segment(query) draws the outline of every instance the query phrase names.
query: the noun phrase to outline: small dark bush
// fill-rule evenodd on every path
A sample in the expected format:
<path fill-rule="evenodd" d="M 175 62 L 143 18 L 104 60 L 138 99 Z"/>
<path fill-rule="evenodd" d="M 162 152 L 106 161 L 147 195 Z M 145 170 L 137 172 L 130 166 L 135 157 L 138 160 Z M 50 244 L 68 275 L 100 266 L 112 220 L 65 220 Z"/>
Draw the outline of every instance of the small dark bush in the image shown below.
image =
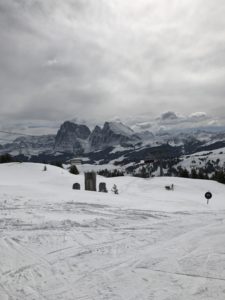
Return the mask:
<path fill-rule="evenodd" d="M 72 165 L 69 170 L 70 173 L 76 175 L 80 174 L 79 173 L 79 172 L 76 166 L 74 165 Z"/>

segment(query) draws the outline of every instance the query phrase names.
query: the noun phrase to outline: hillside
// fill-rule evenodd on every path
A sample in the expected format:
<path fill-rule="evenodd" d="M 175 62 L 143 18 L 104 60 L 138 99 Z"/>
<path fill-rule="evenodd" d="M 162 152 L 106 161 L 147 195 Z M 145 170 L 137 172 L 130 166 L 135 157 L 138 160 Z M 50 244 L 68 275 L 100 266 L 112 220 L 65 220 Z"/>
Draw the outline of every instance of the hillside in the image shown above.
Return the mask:
<path fill-rule="evenodd" d="M 106 182 L 109 193 L 87 192 L 83 190 L 83 175 L 73 175 L 62 169 L 47 165 L 47 171 L 43 171 L 44 164 L 20 163 L 0 164 L 0 226 L 1 230 L 0 247 L 0 299 L 26 299 L 66 300 L 73 299 L 158 299 L 162 300 L 167 299 L 225 299 L 224 287 L 225 275 L 224 255 L 225 185 L 212 181 L 196 180 L 170 177 L 146 179 L 130 177 L 105 178 L 98 176 L 97 182 Z M 212 191 L 213 197 L 207 206 L 204 194 L 208 190 Z M 81 191 L 71 190 L 74 182 L 81 182 Z M 115 195 L 110 190 L 115 183 L 119 190 L 119 195 Z M 165 191 L 165 185 L 174 184 L 174 191 Z"/>

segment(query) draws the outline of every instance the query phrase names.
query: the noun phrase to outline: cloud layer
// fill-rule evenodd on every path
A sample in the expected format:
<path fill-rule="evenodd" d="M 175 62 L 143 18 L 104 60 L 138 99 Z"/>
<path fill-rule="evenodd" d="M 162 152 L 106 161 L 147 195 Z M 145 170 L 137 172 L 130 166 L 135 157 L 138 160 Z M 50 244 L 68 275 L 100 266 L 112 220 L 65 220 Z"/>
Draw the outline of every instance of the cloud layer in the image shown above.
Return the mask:
<path fill-rule="evenodd" d="M 0 116 L 3 121 L 12 119 L 21 120 L 63 120 L 77 117 L 101 120 L 117 116 L 121 118 L 141 114 L 152 116 L 168 112 L 160 117 L 165 120 L 175 122 L 178 117 L 173 111 L 178 111 L 182 114 L 190 115 L 194 112 L 204 111 L 208 115 L 225 116 L 225 30 L 225 2 L 221 0 L 214 1 L 208 0 L 141 0 L 137 1 L 121 0 L 8 0 L 0 2 L 0 71 L 1 109 Z M 197 114 L 190 116 L 191 121 L 205 116 Z"/>

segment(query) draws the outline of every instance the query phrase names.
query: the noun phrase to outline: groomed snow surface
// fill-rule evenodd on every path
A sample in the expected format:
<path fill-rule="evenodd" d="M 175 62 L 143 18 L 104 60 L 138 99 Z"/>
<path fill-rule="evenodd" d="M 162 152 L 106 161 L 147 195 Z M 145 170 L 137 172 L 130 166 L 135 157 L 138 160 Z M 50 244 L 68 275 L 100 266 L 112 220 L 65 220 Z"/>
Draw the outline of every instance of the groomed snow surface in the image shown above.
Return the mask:
<path fill-rule="evenodd" d="M 155 299 L 160 300 L 202 299 L 225 300 L 225 186 L 216 182 L 176 178 L 164 178 L 144 179 L 129 177 L 112 178 L 108 179 L 98 176 L 98 182 L 105 182 L 110 193 L 87 192 L 83 190 L 84 175 L 73 175 L 62 169 L 47 165 L 47 171 L 43 171 L 44 166 L 40 164 L 22 163 L 0 164 L 0 300 L 35 300 L 39 299 L 54 300 L 98 300 L 102 299 L 147 300 Z M 213 195 L 208 205 L 203 195 L 209 190 Z M 81 191 L 71 190 L 74 182 L 81 182 Z M 118 186 L 119 196 L 110 191 L 114 183 Z M 165 185 L 174 184 L 174 191 L 165 190 Z"/>

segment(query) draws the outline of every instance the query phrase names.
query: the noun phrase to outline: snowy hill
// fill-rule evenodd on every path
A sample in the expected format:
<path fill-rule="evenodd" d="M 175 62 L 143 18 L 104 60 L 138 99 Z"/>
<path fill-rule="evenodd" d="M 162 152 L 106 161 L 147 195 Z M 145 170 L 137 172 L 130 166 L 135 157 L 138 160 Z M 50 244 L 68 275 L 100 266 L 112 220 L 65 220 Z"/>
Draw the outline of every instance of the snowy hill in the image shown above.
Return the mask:
<path fill-rule="evenodd" d="M 212 166 L 214 168 L 212 169 L 220 168 L 224 168 L 225 166 L 225 148 L 220 148 L 220 149 L 209 151 L 203 151 L 194 153 L 190 155 L 184 156 L 181 157 L 181 161 L 179 165 L 189 170 L 190 171 L 192 167 L 196 169 L 199 168 Z M 210 175 L 210 171 L 209 169 L 209 173 Z"/>
<path fill-rule="evenodd" d="M 104 178 L 98 175 L 97 182 L 105 182 L 110 193 L 87 192 L 83 190 L 84 175 L 73 175 L 60 168 L 47 165 L 47 171 L 43 171 L 44 164 L 20 163 L 0 164 L 0 167 L 0 300 L 32 299 L 60 300 L 79 299 L 122 299 L 126 300 L 141 299 L 182 299 L 219 299 L 223 300 L 225 296 L 224 285 L 225 278 L 224 251 L 225 235 L 224 231 L 225 209 L 225 186 L 216 182 L 168 177 L 163 178 L 145 179 L 130 177 Z M 207 206 L 204 193 L 209 190 L 213 193 L 213 197 Z M 73 182 L 81 183 L 81 191 L 72 190 Z M 119 195 L 115 195 L 110 190 L 115 183 L 119 190 Z M 174 191 L 166 191 L 165 185 L 174 184 Z"/>
<path fill-rule="evenodd" d="M 89 201 L 99 203 L 99 197 L 101 197 L 104 204 L 110 203 L 114 205 L 128 208 L 161 210 L 166 211 L 192 210 L 203 209 L 209 209 L 225 208 L 225 202 L 224 198 L 225 186 L 213 181 L 198 180 L 170 177 L 162 177 L 146 179 L 132 177 L 128 176 L 111 178 L 105 178 L 101 176 L 97 176 L 97 183 L 103 181 L 107 183 L 108 190 L 111 190 L 113 183 L 117 185 L 120 192 L 118 200 L 112 193 L 102 195 L 102 194 L 95 193 L 90 195 L 84 191 L 84 175 L 71 175 L 68 171 L 51 165 L 47 165 L 47 172 L 43 171 L 44 164 L 22 163 L 13 163 L 9 164 L 0 164 L 0 179 L 1 185 L 16 191 L 19 189 L 31 190 L 38 193 L 50 190 L 52 195 L 56 198 L 61 199 L 64 194 L 72 201 L 75 192 L 71 190 L 73 182 L 80 182 L 82 190 L 79 192 L 80 202 L 84 197 L 84 201 Z M 217 196 L 208 207 L 205 204 L 204 193 L 209 190 Z M 173 192 L 169 193 L 165 189 L 165 185 L 174 184 L 175 188 Z M 82 166 L 78 168 L 82 170 Z M 89 165 L 89 170 L 92 168 Z"/>

